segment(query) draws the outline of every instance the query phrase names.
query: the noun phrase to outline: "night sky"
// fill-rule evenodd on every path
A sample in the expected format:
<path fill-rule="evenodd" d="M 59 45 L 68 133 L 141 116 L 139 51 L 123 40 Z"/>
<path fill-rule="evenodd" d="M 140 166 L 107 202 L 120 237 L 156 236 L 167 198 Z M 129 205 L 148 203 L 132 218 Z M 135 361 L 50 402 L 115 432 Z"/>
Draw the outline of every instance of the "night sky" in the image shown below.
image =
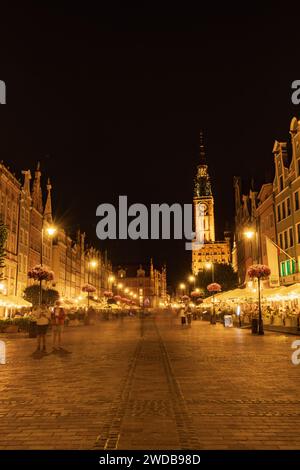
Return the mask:
<path fill-rule="evenodd" d="M 174 10 L 153 12 L 147 7 L 132 9 L 115 7 L 114 11 L 105 11 L 82 4 L 77 7 L 27 7 L 6 11 L 2 8 L 0 22 L 0 79 L 7 83 L 7 105 L 0 107 L 0 158 L 19 175 L 22 169 L 34 169 L 39 159 L 44 179 L 49 175 L 53 185 L 53 203 L 56 221 L 71 232 L 79 226 L 87 233 L 90 241 L 108 249 L 114 264 L 143 262 L 152 256 L 157 264 L 167 262 L 170 282 L 178 281 L 189 272 L 191 256 L 184 248 L 184 241 L 95 241 L 96 207 L 103 202 L 116 203 L 119 195 L 128 195 L 129 203 L 191 203 L 193 194 L 193 182 L 199 157 L 199 132 L 204 131 L 208 163 L 214 191 L 217 237 L 221 238 L 226 224 L 233 227 L 233 176 L 252 177 L 259 183 L 273 176 L 272 148 L 275 139 L 288 139 L 289 124 L 293 115 L 300 116 L 300 108 L 291 103 L 291 82 L 300 78 L 299 43 L 299 17 L 263 7 L 246 15 L 236 11 L 194 11 Z"/>

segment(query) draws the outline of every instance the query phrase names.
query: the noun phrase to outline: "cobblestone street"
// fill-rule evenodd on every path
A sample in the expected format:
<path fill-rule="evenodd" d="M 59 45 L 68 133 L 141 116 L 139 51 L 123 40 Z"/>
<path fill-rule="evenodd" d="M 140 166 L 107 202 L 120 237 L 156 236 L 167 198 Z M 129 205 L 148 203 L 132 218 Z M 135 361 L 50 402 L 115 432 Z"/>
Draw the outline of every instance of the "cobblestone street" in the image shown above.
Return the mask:
<path fill-rule="evenodd" d="M 0 335 L 7 343 L 7 364 L 0 366 L 0 449 L 287 449 L 300 448 L 300 368 L 291 363 L 291 342 L 297 338 L 269 332 L 263 337 L 252 336 L 249 330 L 231 329 L 198 321 L 193 322 L 192 327 L 181 327 L 178 319 L 168 314 L 162 313 L 141 320 L 136 318 L 102 322 L 95 326 L 66 328 L 64 336 L 64 350 L 59 353 L 51 353 L 51 336 L 47 337 L 49 353 L 43 356 L 33 355 L 36 345 L 35 339 L 17 338 Z"/>

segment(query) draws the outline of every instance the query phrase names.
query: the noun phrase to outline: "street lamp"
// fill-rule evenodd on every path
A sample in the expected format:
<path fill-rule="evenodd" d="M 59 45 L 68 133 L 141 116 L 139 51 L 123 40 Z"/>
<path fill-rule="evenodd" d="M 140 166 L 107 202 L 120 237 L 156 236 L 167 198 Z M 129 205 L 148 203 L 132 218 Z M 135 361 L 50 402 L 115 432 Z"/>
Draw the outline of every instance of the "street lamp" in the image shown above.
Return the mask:
<path fill-rule="evenodd" d="M 97 260 L 90 260 L 88 263 L 88 284 L 90 284 L 90 278 L 91 270 L 96 268 L 98 265 L 98 264 Z M 88 306 L 89 309 L 89 291 L 87 294 Z"/>
<path fill-rule="evenodd" d="M 194 284 L 193 285 L 193 289 L 195 289 L 196 277 L 194 275 L 190 275 L 188 279 L 190 283 Z"/>
<path fill-rule="evenodd" d="M 255 233 L 253 230 L 246 230 L 244 233 L 245 237 L 249 239 L 252 239 L 254 237 Z"/>
<path fill-rule="evenodd" d="M 212 269 L 211 270 L 212 278 L 212 282 L 214 282 L 214 263 L 212 262 L 206 262 L 205 264 L 205 268 L 208 270 Z"/>
<path fill-rule="evenodd" d="M 211 270 L 211 275 L 212 283 L 214 283 L 214 263 L 210 261 L 209 261 L 205 263 L 205 267 L 207 270 Z M 215 316 L 215 308 L 214 295 L 213 298 L 213 303 L 212 301 L 213 306 L 213 310 L 210 320 L 211 325 L 216 323 Z"/>
<path fill-rule="evenodd" d="M 260 262 L 259 259 L 259 252 L 258 239 L 256 230 L 250 228 L 248 229 L 247 229 L 243 232 L 244 236 L 251 244 L 251 258 L 252 264 L 255 262 Z M 253 255 L 253 253 L 252 244 L 252 240 L 253 240 L 255 245 L 255 250 Z M 254 261 L 254 254 L 256 259 Z"/>
<path fill-rule="evenodd" d="M 45 220 L 43 217 L 42 222 L 41 238 L 40 257 L 40 262 L 41 268 L 43 265 L 43 253 L 44 235 L 45 231 L 49 238 L 52 238 L 55 234 L 57 230 L 58 229 L 54 226 L 52 225 L 48 226 L 45 230 L 44 224 L 44 220 Z M 39 303 L 41 306 L 42 300 L 42 280 L 40 280 L 39 299 Z"/>
<path fill-rule="evenodd" d="M 182 293 L 185 291 L 186 285 L 184 283 L 180 283 L 179 285 L 179 289 L 183 292 Z"/>
<path fill-rule="evenodd" d="M 54 226 L 50 226 L 45 229 L 44 226 L 44 218 L 42 224 L 41 238 L 41 242 L 40 259 L 40 264 L 42 267 L 43 263 L 43 251 L 44 235 L 45 231 L 50 238 L 54 236 L 57 231 L 57 228 Z"/>

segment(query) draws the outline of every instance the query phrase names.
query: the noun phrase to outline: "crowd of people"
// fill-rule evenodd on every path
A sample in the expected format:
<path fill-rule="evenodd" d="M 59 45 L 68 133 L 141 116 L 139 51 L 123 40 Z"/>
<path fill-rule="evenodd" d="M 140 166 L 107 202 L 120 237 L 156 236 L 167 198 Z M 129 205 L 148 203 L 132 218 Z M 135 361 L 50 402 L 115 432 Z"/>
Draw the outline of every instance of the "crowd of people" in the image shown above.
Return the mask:
<path fill-rule="evenodd" d="M 220 305 L 215 307 L 214 314 L 213 311 L 212 306 L 202 306 L 195 307 L 191 306 L 187 303 L 182 303 L 177 312 L 181 319 L 181 325 L 190 324 L 192 320 L 201 319 L 209 320 L 213 315 L 216 321 L 224 322 L 224 315 L 232 315 L 232 321 L 240 326 L 245 325 L 250 325 L 253 319 L 258 319 L 259 315 L 258 305 L 255 303 L 244 303 L 240 305 Z M 282 306 L 262 305 L 262 317 L 265 324 L 277 326 L 290 327 L 296 327 L 300 330 L 300 309 L 296 306 Z"/>

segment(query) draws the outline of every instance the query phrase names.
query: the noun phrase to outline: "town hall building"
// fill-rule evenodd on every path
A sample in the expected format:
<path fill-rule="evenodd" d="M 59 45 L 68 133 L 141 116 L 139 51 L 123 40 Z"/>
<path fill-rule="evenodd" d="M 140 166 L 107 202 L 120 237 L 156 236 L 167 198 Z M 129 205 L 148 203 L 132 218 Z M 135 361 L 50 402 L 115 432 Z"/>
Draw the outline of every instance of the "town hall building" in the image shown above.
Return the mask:
<path fill-rule="evenodd" d="M 195 276 L 206 268 L 207 263 L 212 263 L 229 264 L 231 260 L 230 236 L 228 232 L 225 232 L 225 241 L 215 241 L 215 234 L 214 205 L 214 200 L 208 168 L 203 140 L 203 134 L 200 132 L 200 163 L 197 168 L 197 173 L 195 178 L 193 203 L 194 209 L 194 229 L 196 237 L 192 244 L 192 271 Z"/>

